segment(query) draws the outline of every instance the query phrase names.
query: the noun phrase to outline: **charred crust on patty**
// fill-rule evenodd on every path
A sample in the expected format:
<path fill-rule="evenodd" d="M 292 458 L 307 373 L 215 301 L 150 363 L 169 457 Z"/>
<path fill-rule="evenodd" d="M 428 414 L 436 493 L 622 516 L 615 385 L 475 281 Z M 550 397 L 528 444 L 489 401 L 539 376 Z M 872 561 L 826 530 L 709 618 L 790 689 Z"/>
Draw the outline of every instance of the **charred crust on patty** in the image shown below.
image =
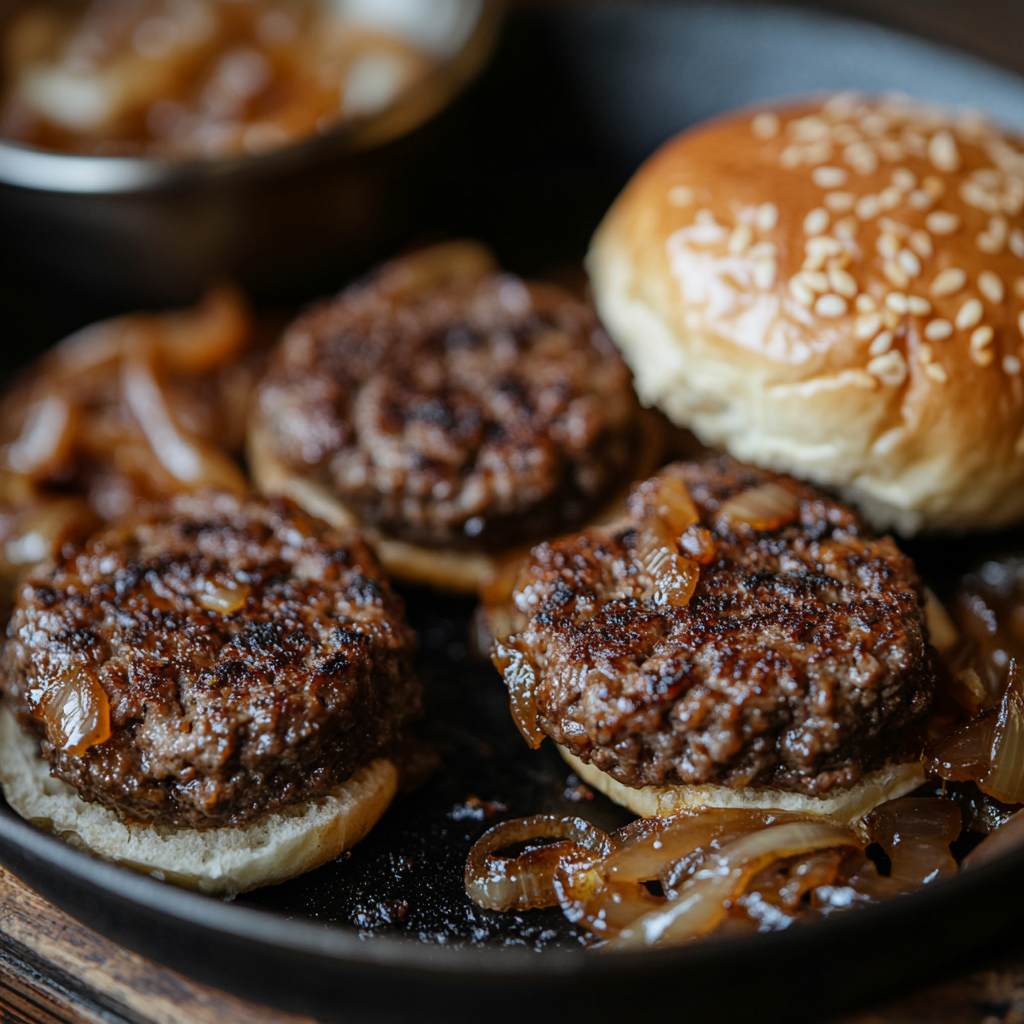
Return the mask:
<path fill-rule="evenodd" d="M 403 740 L 405 726 L 421 712 L 421 689 L 411 669 L 415 643 L 402 607 L 356 534 L 333 530 L 286 501 L 249 499 L 209 493 L 180 496 L 94 534 L 84 545 L 66 547 L 55 563 L 35 571 L 21 586 L 3 654 L 0 687 L 23 726 L 37 734 L 53 775 L 73 785 L 83 799 L 112 808 L 125 820 L 193 828 L 239 824 L 324 794 L 376 757 L 389 755 Z M 86 708 L 77 716 L 47 710 L 70 693 Z M 91 741 L 72 734 L 92 724 Z"/>
<path fill-rule="evenodd" d="M 874 537 L 855 513 L 811 486 L 725 458 L 699 463 L 676 463 L 663 469 L 656 480 L 633 488 L 628 516 L 610 529 L 595 528 L 535 547 L 519 573 L 500 622 L 494 660 L 510 683 L 510 654 L 532 672 L 531 708 L 541 733 L 629 787 L 698 783 L 775 788 L 814 795 L 855 784 L 862 775 L 888 761 L 913 758 L 916 728 L 928 710 L 936 684 L 923 609 L 921 584 L 910 561 L 889 537 Z M 656 584 L 637 556 L 637 529 L 652 510 L 653 485 L 667 477 L 683 481 L 700 517 L 681 537 L 680 551 L 701 564 L 696 588 L 685 606 L 662 606 L 652 597 Z M 787 523 L 759 530 L 722 514 L 729 499 L 769 483 L 791 497 L 793 511 Z"/>
<path fill-rule="evenodd" d="M 426 547 L 489 552 L 577 527 L 610 496 L 634 457 L 642 427 L 629 372 L 589 305 L 554 285 L 527 282 L 496 270 L 485 251 L 468 243 L 454 243 L 389 264 L 369 278 L 307 312 L 287 330 L 258 393 L 253 423 L 288 470 L 323 485 L 365 525 L 385 535 Z M 461 254 L 474 254 L 474 268 L 409 288 L 405 279 Z"/>

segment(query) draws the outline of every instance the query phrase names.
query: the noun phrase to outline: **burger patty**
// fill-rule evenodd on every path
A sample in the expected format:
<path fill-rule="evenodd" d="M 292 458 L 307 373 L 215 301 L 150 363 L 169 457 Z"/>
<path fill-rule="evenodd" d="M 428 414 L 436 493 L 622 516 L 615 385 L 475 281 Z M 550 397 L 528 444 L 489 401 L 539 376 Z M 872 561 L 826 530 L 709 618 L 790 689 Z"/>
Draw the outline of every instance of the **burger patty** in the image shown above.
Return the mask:
<path fill-rule="evenodd" d="M 914 728 L 925 715 L 937 683 L 931 663 L 919 581 L 912 564 L 889 537 L 875 539 L 851 510 L 797 481 L 722 458 L 708 463 L 675 463 L 632 491 L 628 521 L 537 546 L 518 574 L 506 636 L 495 645 L 495 662 L 505 674 L 521 724 L 536 713 L 537 743 L 543 733 L 627 786 L 691 783 L 767 786 L 815 795 L 854 784 L 862 774 L 892 758 L 911 757 Z M 674 552 L 700 564 L 698 583 L 687 604 L 666 602 L 666 553 L 645 556 L 638 538 L 658 513 L 663 480 L 683 481 L 701 521 L 685 530 Z M 771 523 L 737 517 L 727 499 L 746 493 L 743 503 L 766 504 Z"/>
<path fill-rule="evenodd" d="M 85 800 L 102 804 L 126 819 L 198 828 L 242 823 L 267 812 L 326 793 L 372 759 L 393 750 L 406 724 L 420 713 L 421 690 L 411 668 L 415 642 L 402 608 L 357 535 L 336 532 L 290 503 L 186 494 L 95 534 L 82 546 L 66 546 L 56 563 L 36 571 L 21 585 L 2 658 L 1 690 L 23 725 L 38 734 L 53 775 L 73 785 Z"/>
<path fill-rule="evenodd" d="M 292 471 L 324 482 L 365 523 L 393 536 L 430 546 L 488 550 L 556 533 L 584 520 L 622 476 L 636 442 L 638 408 L 629 372 L 589 306 L 556 286 L 524 282 L 506 273 L 457 278 L 420 290 L 397 290 L 393 284 L 405 264 L 400 260 L 363 284 L 357 285 L 299 319 L 287 332 L 258 394 L 257 415 L 277 455 Z"/>

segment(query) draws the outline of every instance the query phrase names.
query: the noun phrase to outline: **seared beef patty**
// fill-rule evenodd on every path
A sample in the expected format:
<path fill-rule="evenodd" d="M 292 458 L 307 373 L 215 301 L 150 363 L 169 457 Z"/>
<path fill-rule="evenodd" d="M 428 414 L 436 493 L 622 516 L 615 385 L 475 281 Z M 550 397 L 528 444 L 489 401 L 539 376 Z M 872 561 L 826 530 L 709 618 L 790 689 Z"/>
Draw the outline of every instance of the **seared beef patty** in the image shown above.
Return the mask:
<path fill-rule="evenodd" d="M 874 538 L 854 513 L 809 486 L 723 458 L 709 463 L 675 463 L 632 492 L 629 521 L 537 546 L 518 575 L 511 615 L 506 611 L 495 653 L 523 722 L 535 708 L 540 731 L 626 785 L 701 783 L 768 786 L 813 794 L 852 784 L 865 772 L 894 757 L 910 756 L 911 733 L 926 711 L 936 684 L 930 661 L 919 579 L 891 538 Z M 668 552 L 638 550 L 638 538 L 663 506 L 663 480 L 683 480 L 701 521 L 685 529 L 671 553 L 700 562 L 698 583 L 688 603 L 675 605 L 664 597 L 673 564 Z M 754 514 L 741 518 L 752 498 Z M 747 492 L 738 505 L 726 499 Z M 531 670 L 537 681 L 529 694 Z"/>
<path fill-rule="evenodd" d="M 93 535 L 85 545 L 66 547 L 55 565 L 35 571 L 21 586 L 3 654 L 2 689 L 23 725 L 37 732 L 54 775 L 72 784 L 84 799 L 108 806 L 127 819 L 199 828 L 245 822 L 262 813 L 323 794 L 370 760 L 393 749 L 404 726 L 420 711 L 420 686 L 410 670 L 415 638 L 404 620 L 403 609 L 357 536 L 334 531 L 290 504 L 207 494 L 181 497 Z"/>
<path fill-rule="evenodd" d="M 445 246 L 394 264 L 300 318 L 287 332 L 259 392 L 257 415 L 278 457 L 294 471 L 326 483 L 348 509 L 387 534 L 430 546 L 489 549 L 548 535 L 582 522 L 622 476 L 635 444 L 637 408 L 629 372 L 589 306 L 553 285 L 531 283 L 497 272 L 457 274 L 409 288 L 407 269 L 422 260 L 445 260 Z"/>

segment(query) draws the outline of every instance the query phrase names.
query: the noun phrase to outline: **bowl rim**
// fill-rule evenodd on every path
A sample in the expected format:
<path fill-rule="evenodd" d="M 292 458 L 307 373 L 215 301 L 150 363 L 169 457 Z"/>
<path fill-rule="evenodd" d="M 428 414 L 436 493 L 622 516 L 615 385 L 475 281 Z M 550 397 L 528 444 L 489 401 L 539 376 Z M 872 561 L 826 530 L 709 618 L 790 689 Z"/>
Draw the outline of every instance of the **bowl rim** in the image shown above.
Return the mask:
<path fill-rule="evenodd" d="M 440 63 L 417 87 L 407 91 L 378 114 L 345 120 L 327 132 L 302 138 L 265 153 L 234 155 L 222 158 L 177 160 L 155 157 L 90 156 L 39 149 L 0 137 L 0 183 L 34 191 L 79 194 L 116 194 L 170 189 L 204 181 L 265 176 L 331 157 L 356 154 L 385 144 L 412 132 L 440 112 L 482 71 L 496 43 L 505 12 L 506 0 L 476 0 L 476 16 L 471 29 L 457 52 Z"/>

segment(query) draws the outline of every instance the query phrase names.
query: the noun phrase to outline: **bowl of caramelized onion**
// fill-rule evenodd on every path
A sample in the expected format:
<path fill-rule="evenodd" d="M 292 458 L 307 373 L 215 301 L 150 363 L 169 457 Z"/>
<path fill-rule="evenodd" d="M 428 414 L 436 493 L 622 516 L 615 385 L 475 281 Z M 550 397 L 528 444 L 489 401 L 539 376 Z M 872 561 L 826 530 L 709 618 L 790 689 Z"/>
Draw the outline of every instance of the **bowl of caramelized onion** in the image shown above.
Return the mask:
<path fill-rule="evenodd" d="M 9 226 L 19 228 L 22 257 L 67 280 L 122 297 L 159 302 L 191 298 L 213 279 L 230 276 L 265 294 L 290 294 L 319 267 L 360 269 L 385 251 L 398 226 L 407 227 L 427 162 L 443 153 L 443 130 L 431 123 L 484 64 L 496 34 L 500 8 L 492 0 L 371 3 L 364 0 L 146 0 L 80 0 L 67 4 L 30 0 L 11 5 L 0 19 L 0 207 Z"/>

